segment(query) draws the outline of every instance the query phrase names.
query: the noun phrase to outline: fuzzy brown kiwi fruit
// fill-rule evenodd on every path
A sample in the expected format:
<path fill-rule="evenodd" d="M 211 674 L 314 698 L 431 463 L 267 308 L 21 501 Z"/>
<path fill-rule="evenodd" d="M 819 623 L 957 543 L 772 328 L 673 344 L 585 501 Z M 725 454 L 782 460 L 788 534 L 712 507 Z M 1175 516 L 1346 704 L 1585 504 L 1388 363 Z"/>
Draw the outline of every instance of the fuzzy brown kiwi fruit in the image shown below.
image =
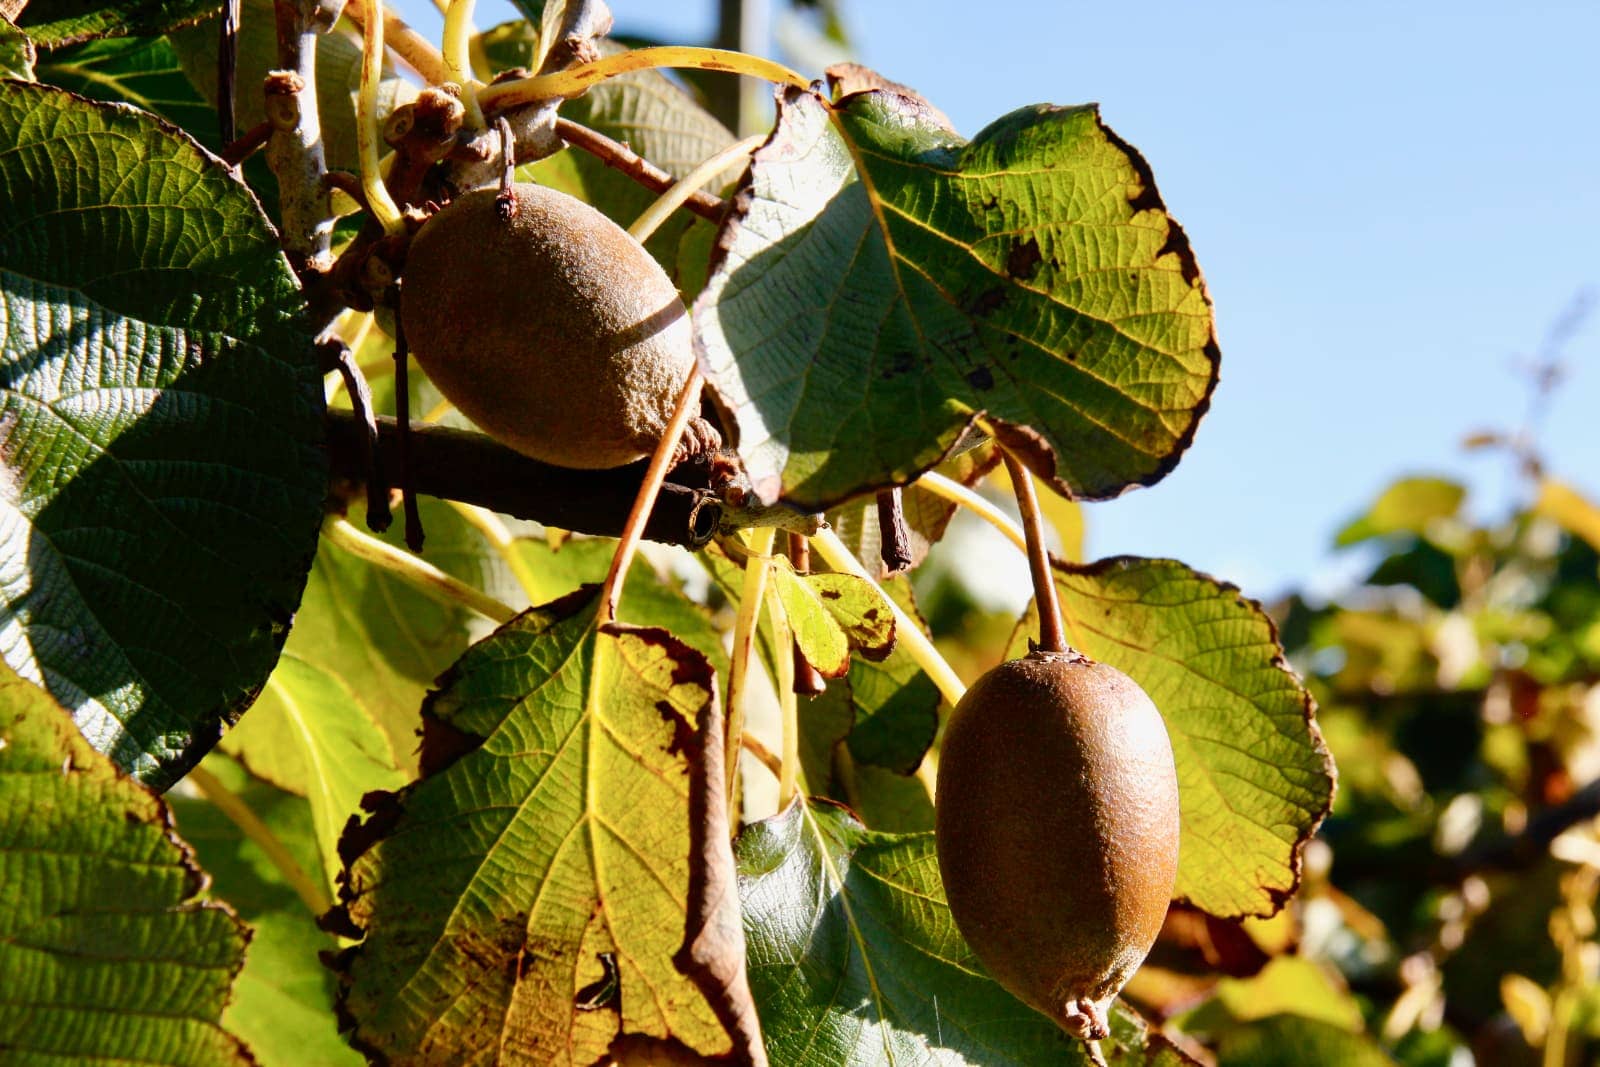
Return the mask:
<path fill-rule="evenodd" d="M 1149 697 L 1126 674 L 1074 652 L 1036 651 L 988 671 L 969 689 L 949 720 L 938 761 L 936 835 L 941 875 L 955 921 L 977 956 L 1002 985 L 1079 1039 L 1106 1037 L 1109 1003 L 1148 954 L 1162 926 L 1176 877 L 1179 827 L 1176 771 L 1165 724 Z"/>
<path fill-rule="evenodd" d="M 499 215 L 494 188 L 475 190 L 456 199 L 421 227 L 407 252 L 400 317 L 409 347 L 427 376 L 458 409 L 492 437 L 534 459 L 569 468 L 596 469 L 620 466 L 649 455 L 657 444 L 694 363 L 689 320 L 676 287 L 643 247 L 610 219 L 578 199 L 536 184 L 515 184 L 516 212 L 508 219 Z"/>

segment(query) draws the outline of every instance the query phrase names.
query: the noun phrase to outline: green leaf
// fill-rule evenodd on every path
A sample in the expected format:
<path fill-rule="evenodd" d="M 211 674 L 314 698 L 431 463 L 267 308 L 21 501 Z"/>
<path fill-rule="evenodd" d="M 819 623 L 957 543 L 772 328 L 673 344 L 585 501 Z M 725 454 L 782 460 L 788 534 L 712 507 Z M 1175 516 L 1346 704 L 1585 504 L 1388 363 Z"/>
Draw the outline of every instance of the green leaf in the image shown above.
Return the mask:
<path fill-rule="evenodd" d="M 242 761 L 256 776 L 286 791 L 309 799 L 322 867 L 331 890 L 342 867 L 338 852 L 339 837 L 350 817 L 359 813 L 361 797 L 370 791 L 398 789 L 407 779 L 397 768 L 390 743 L 340 676 L 298 657 L 292 648 L 286 650 L 250 714 L 223 738 L 221 749 Z"/>
<path fill-rule="evenodd" d="M 1177 766 L 1182 826 L 1176 897 L 1218 917 L 1273 914 L 1298 887 L 1301 850 L 1331 806 L 1335 768 L 1313 718 L 1313 701 L 1283 659 L 1274 625 L 1258 605 L 1229 586 L 1174 561 L 1119 557 L 1088 565 L 1054 565 L 1067 641 L 1075 648 L 1128 674 L 1147 692 L 1166 720 Z M 1025 654 L 1028 637 L 1039 632 L 1032 606 L 1011 638 L 1008 659 Z"/>
<path fill-rule="evenodd" d="M 786 90 L 773 138 L 759 151 L 719 240 L 722 252 L 694 315 L 709 380 L 739 431 L 739 449 L 760 494 L 818 508 L 880 486 L 904 483 L 939 462 L 981 415 L 1059 492 L 1096 500 L 1156 481 L 1176 464 L 1209 400 L 1219 367 L 1209 301 L 1183 231 L 1165 213 L 1144 159 L 1101 123 L 1095 108 L 1031 107 L 1001 118 L 965 144 L 911 99 L 882 91 L 856 94 L 833 106 L 808 91 Z"/>
<path fill-rule="evenodd" d="M 0 579 L 0 630 L 10 634 L 3 656 L 22 676 L 41 681 L 74 715 L 89 742 L 147 783 L 165 787 L 192 766 L 255 695 L 275 662 L 310 566 L 325 490 L 321 383 L 295 280 L 257 203 L 220 163 L 151 115 L 82 100 L 58 89 L 11 82 L 0 88 L 0 200 L 8 205 L 0 249 L 0 376 L 0 555 L 15 562 Z"/>
<path fill-rule="evenodd" d="M 430 702 L 421 781 L 378 805 L 375 817 L 348 838 L 348 916 L 367 939 L 345 959 L 342 1008 L 354 1022 L 357 1046 L 391 1059 L 422 1055 L 443 1063 L 493 1056 L 503 1063 L 590 1064 L 623 1032 L 675 1039 L 703 1054 L 727 1052 L 731 1041 L 717 1015 L 738 1015 L 738 991 L 706 992 L 675 966 L 691 915 L 698 914 L 691 860 L 705 843 L 727 840 L 714 829 L 722 791 L 720 764 L 707 758 L 722 746 L 710 665 L 696 652 L 658 628 L 599 634 L 592 589 L 525 614 L 467 652 Z"/>
<path fill-rule="evenodd" d="M 248 933 L 226 908 L 197 900 L 207 880 L 190 850 L 172 831 L 163 801 L 129 780 L 83 741 L 66 713 L 45 693 L 0 664 L 0 870 L 0 975 L 0 1047 L 12 1062 L 138 1061 L 179 1065 L 244 1064 L 252 1061 L 242 1044 L 218 1024 L 242 961 Z"/>
<path fill-rule="evenodd" d="M 180 829 L 212 879 L 210 896 L 229 904 L 251 927 L 249 950 L 223 1017 L 223 1025 L 246 1041 L 261 1067 L 344 1067 L 365 1061 L 341 1039 L 332 1009 L 336 981 L 318 955 L 338 949 L 337 939 L 317 928 L 315 916 L 260 848 L 212 803 L 175 789 L 168 797 Z M 234 760 L 214 752 L 202 765 L 267 827 L 305 872 L 316 872 L 320 854 L 309 802 L 254 779 Z"/>
<path fill-rule="evenodd" d="M 319 549 L 286 651 L 331 678 L 353 697 L 366 716 L 381 728 L 402 771 L 414 772 L 422 700 L 436 678 L 467 649 L 472 640 L 492 630 L 492 624 L 461 605 L 439 603 L 391 572 L 324 540 Z M 425 560 L 450 574 L 505 600 L 515 595 L 514 582 L 485 539 L 447 503 L 422 497 L 418 506 L 426 535 Z M 390 530 L 379 536 L 397 546 L 403 544 L 403 522 L 398 517 Z M 364 530 L 364 515 L 358 507 L 351 512 L 350 521 Z"/>
<path fill-rule="evenodd" d="M 9 19 L 0 17 L 0 77 L 31 81 L 35 80 L 34 69 L 36 50 L 28 36 Z"/>
<path fill-rule="evenodd" d="M 1348 524 L 1337 536 L 1336 544 L 1342 547 L 1373 538 L 1399 533 L 1425 534 L 1432 523 L 1455 516 L 1465 498 L 1465 489 L 1457 483 L 1442 478 L 1412 477 L 1397 480 L 1383 492 L 1364 515 Z"/>
<path fill-rule="evenodd" d="M 190 24 L 218 10 L 218 0 L 30 0 L 17 21 L 40 48 L 48 51 L 96 38 L 157 35 L 176 27 Z"/>
<path fill-rule="evenodd" d="M 216 111 L 196 92 L 183 73 L 172 45 L 165 37 L 101 38 L 54 52 L 39 67 L 40 80 L 92 98 L 129 103 L 174 122 L 214 151 L 219 148 Z"/>
<path fill-rule="evenodd" d="M 844 810 L 828 804 L 798 800 L 782 813 L 744 829 L 736 845 L 752 986 L 772 1063 L 792 1067 L 936 1062 L 987 1066 L 1089 1063 L 1080 1043 L 1065 1036 L 1049 1019 L 1022 1004 L 988 977 L 957 931 L 943 895 L 932 834 L 892 835 L 867 831 Z M 1113 1062 L 1144 1064 L 1185 1062 L 1119 1005 L 1106 1051 L 1120 1053 Z"/>
<path fill-rule="evenodd" d="M 1276 1015 L 1231 1031 L 1223 1037 L 1218 1052 L 1219 1062 L 1234 1067 L 1389 1067 L 1394 1063 L 1370 1038 L 1324 1022 L 1295 1015 Z"/>
<path fill-rule="evenodd" d="M 771 572 L 774 593 L 782 606 L 799 648 L 811 664 L 826 678 L 839 678 L 849 670 L 851 649 L 859 651 L 867 658 L 880 660 L 889 654 L 894 639 L 894 618 L 890 607 L 872 583 L 852 575 L 832 573 L 797 574 L 787 559 L 777 558 Z"/>

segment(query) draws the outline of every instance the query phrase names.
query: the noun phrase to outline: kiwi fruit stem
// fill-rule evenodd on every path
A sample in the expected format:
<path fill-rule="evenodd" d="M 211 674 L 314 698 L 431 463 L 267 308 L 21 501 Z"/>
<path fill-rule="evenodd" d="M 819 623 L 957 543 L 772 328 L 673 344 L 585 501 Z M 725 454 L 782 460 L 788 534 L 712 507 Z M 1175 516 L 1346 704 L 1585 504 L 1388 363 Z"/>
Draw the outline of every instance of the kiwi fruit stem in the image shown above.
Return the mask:
<path fill-rule="evenodd" d="M 916 486 L 959 506 L 968 508 L 991 525 L 1016 546 L 1023 553 L 1027 552 L 1026 536 L 1022 528 L 1004 512 L 980 494 L 954 480 L 933 471 L 926 471 L 919 477 Z"/>
<path fill-rule="evenodd" d="M 782 740 L 778 800 L 779 811 L 786 809 L 797 793 L 800 765 L 799 742 L 798 699 L 794 691 L 794 635 L 773 583 L 768 582 L 765 600 L 772 627 L 775 648 L 776 688 L 780 708 Z M 758 564 L 765 568 L 772 566 L 769 561 Z"/>
<path fill-rule="evenodd" d="M 643 244 L 672 212 L 682 206 L 696 191 L 723 171 L 737 159 L 749 156 L 767 139 L 767 133 L 750 137 L 728 146 L 697 165 L 691 172 L 664 191 L 635 221 L 628 229 L 629 235 Z"/>
<path fill-rule="evenodd" d="M 479 95 L 479 105 L 489 114 L 532 102 L 577 96 L 599 82 L 621 74 L 664 67 L 714 70 L 742 74 L 805 89 L 810 83 L 800 74 L 774 61 L 736 51 L 695 46 L 672 46 L 642 48 L 603 57 L 593 62 L 542 75 L 502 82 L 486 87 Z"/>
<path fill-rule="evenodd" d="M 733 804 L 739 788 L 738 757 L 743 738 L 748 687 L 747 680 L 753 659 L 755 634 L 768 576 L 767 558 L 771 552 L 776 531 L 770 527 L 756 527 L 746 533 L 746 547 L 750 555 L 746 562 L 738 614 L 735 623 L 727 697 L 728 716 L 726 733 L 729 803 Z"/>
<path fill-rule="evenodd" d="M 603 586 L 596 622 L 603 631 L 615 622 L 623 580 L 636 552 L 649 516 L 676 453 L 679 440 L 692 416 L 699 410 L 703 379 L 697 366 L 690 372 L 678 396 L 674 410 L 655 448 L 642 483 L 626 522 Z"/>
<path fill-rule="evenodd" d="M 1020 461 L 1008 451 L 1001 449 L 1002 457 L 1014 486 L 1022 521 L 1039 618 L 1039 640 L 1036 647 L 1042 651 L 1063 653 L 1070 650 L 1065 637 L 1058 599 L 1048 554 L 1043 542 L 1043 519 L 1030 473 Z"/>
<path fill-rule="evenodd" d="M 463 605 L 501 625 L 520 614 L 515 609 L 471 585 L 457 579 L 418 557 L 359 529 L 342 517 L 330 516 L 323 524 L 322 535 L 327 541 L 359 558 L 383 568 L 436 601 L 449 605 Z"/>
<path fill-rule="evenodd" d="M 384 54 L 384 7 L 376 0 L 367 0 L 367 16 L 363 24 L 363 56 L 357 104 L 357 137 L 362 187 L 370 212 L 388 234 L 398 233 L 403 227 L 402 217 L 384 182 L 380 165 L 381 132 L 378 120 L 378 92 L 381 80 Z"/>

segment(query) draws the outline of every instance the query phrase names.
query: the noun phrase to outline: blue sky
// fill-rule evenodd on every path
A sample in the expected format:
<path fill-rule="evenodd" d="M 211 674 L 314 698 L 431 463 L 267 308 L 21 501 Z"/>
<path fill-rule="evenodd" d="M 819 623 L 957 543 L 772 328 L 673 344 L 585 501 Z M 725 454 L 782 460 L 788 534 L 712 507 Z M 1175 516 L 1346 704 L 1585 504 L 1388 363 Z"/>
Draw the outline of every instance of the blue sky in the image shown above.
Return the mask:
<path fill-rule="evenodd" d="M 1175 556 L 1264 598 L 1309 581 L 1325 589 L 1342 569 L 1328 550 L 1334 532 L 1396 475 L 1427 470 L 1467 480 L 1480 514 L 1500 515 L 1522 489 L 1504 456 L 1466 456 L 1458 444 L 1469 431 L 1520 425 L 1531 395 L 1518 363 L 1539 351 L 1551 326 L 1584 290 L 1600 294 L 1600 81 L 1593 74 L 1600 4 L 1455 2 L 1307 4 L 1151 2 L 1141 4 L 846 0 L 845 12 L 861 61 L 925 93 L 967 135 L 1023 104 L 1100 102 L 1106 121 L 1147 156 L 1169 209 L 1187 230 L 1214 297 L 1223 357 L 1221 383 L 1189 454 L 1163 483 L 1088 509 L 1089 553 Z M 1600 496 L 1600 307 L 1564 345 L 1568 374 L 1539 435 L 1553 472 Z M 672 5 L 614 0 L 618 29 L 693 42 L 711 31 L 713 0 Z M 511 16 L 497 0 L 480 5 L 481 26 Z M 432 26 L 411 0 L 399 9 Z"/>

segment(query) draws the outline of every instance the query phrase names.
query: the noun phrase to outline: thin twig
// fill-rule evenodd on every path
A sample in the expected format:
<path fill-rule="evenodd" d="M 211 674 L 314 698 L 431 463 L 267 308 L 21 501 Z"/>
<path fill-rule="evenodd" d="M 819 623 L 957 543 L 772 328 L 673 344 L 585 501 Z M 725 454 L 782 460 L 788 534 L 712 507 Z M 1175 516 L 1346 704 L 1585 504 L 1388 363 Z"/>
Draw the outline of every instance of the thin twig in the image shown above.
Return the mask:
<path fill-rule="evenodd" d="M 646 524 L 686 426 L 699 409 L 703 379 L 697 365 L 688 375 L 677 399 L 675 409 L 652 456 L 604 582 L 596 620 L 603 631 L 614 623 L 624 577 L 641 540 Z"/>
<path fill-rule="evenodd" d="M 409 351 L 401 321 L 399 296 L 395 300 L 395 346 L 393 355 L 395 370 L 396 421 L 400 432 L 400 443 L 397 470 L 402 495 L 405 520 L 405 541 L 414 553 L 421 551 L 425 537 L 416 500 L 416 493 L 411 474 L 410 447 L 411 427 L 408 377 Z"/>
<path fill-rule="evenodd" d="M 362 477 L 367 487 L 366 523 L 370 529 L 380 532 L 388 529 L 392 522 L 388 483 L 384 473 L 378 444 L 379 438 L 371 391 L 365 377 L 354 361 L 351 349 L 342 339 L 331 337 L 318 343 L 326 364 L 331 364 L 338 372 L 351 399 L 352 412 L 364 430 L 361 440 Z"/>
<path fill-rule="evenodd" d="M 555 131 L 562 140 L 593 155 L 606 165 L 620 171 L 641 185 L 657 193 L 664 192 L 676 183 L 672 175 L 640 156 L 627 146 L 568 119 L 557 118 Z M 704 191 L 694 191 L 687 197 L 684 206 L 693 213 L 713 223 L 720 223 L 727 209 L 724 201 Z"/>
<path fill-rule="evenodd" d="M 745 561 L 740 601 L 735 623 L 726 700 L 728 710 L 727 733 L 727 766 L 737 769 L 737 757 L 744 731 L 749 693 L 748 680 L 756 657 L 755 647 L 769 566 L 769 558 L 775 535 L 772 528 L 753 529 L 746 535 L 749 554 Z M 731 803 L 738 789 L 738 774 L 730 773 L 727 784 Z"/>
<path fill-rule="evenodd" d="M 330 193 L 323 181 L 326 165 L 317 99 L 316 43 L 322 29 L 315 0 L 276 0 L 275 11 L 279 68 L 268 75 L 265 83 L 266 113 L 272 129 L 265 156 L 279 184 L 281 239 L 287 257 L 305 282 L 324 274 L 331 264 L 330 250 L 333 224 Z"/>
<path fill-rule="evenodd" d="M 1068 651 L 1052 569 L 1043 538 L 1043 519 L 1030 473 L 1009 451 L 1002 449 L 1003 460 L 1013 483 L 1021 515 L 1039 619 L 1039 649 L 1050 652 L 1064 652 Z"/>
<path fill-rule="evenodd" d="M 917 487 L 937 495 L 950 502 L 967 508 L 986 521 L 1025 554 L 1027 550 L 1025 532 L 1003 511 L 978 492 L 934 471 L 928 471 L 921 475 L 916 482 Z"/>
<path fill-rule="evenodd" d="M 227 145 L 236 140 L 236 82 L 238 47 L 242 0 L 225 0 L 219 25 L 218 79 L 218 104 L 219 138 L 222 144 Z"/>
<path fill-rule="evenodd" d="M 449 71 L 440 51 L 391 9 L 384 7 L 385 48 L 400 58 L 430 85 L 439 85 L 450 81 Z M 375 0 L 348 0 L 344 13 L 363 30 L 367 20 L 368 5 Z"/>
<path fill-rule="evenodd" d="M 777 755 L 773 753 L 758 739 L 749 733 L 745 733 L 738 744 L 743 750 L 749 753 L 769 771 L 775 779 L 780 778 L 781 774 L 781 762 Z"/>
<path fill-rule="evenodd" d="M 272 132 L 272 125 L 264 120 L 225 145 L 220 153 L 221 158 L 231 165 L 236 167 L 243 163 L 247 158 L 266 144 Z"/>
<path fill-rule="evenodd" d="M 886 576 L 893 576 L 908 570 L 914 561 L 911 548 L 909 530 L 906 523 L 903 506 L 901 489 L 896 486 L 876 493 L 877 516 L 879 527 L 879 549 Z"/>

